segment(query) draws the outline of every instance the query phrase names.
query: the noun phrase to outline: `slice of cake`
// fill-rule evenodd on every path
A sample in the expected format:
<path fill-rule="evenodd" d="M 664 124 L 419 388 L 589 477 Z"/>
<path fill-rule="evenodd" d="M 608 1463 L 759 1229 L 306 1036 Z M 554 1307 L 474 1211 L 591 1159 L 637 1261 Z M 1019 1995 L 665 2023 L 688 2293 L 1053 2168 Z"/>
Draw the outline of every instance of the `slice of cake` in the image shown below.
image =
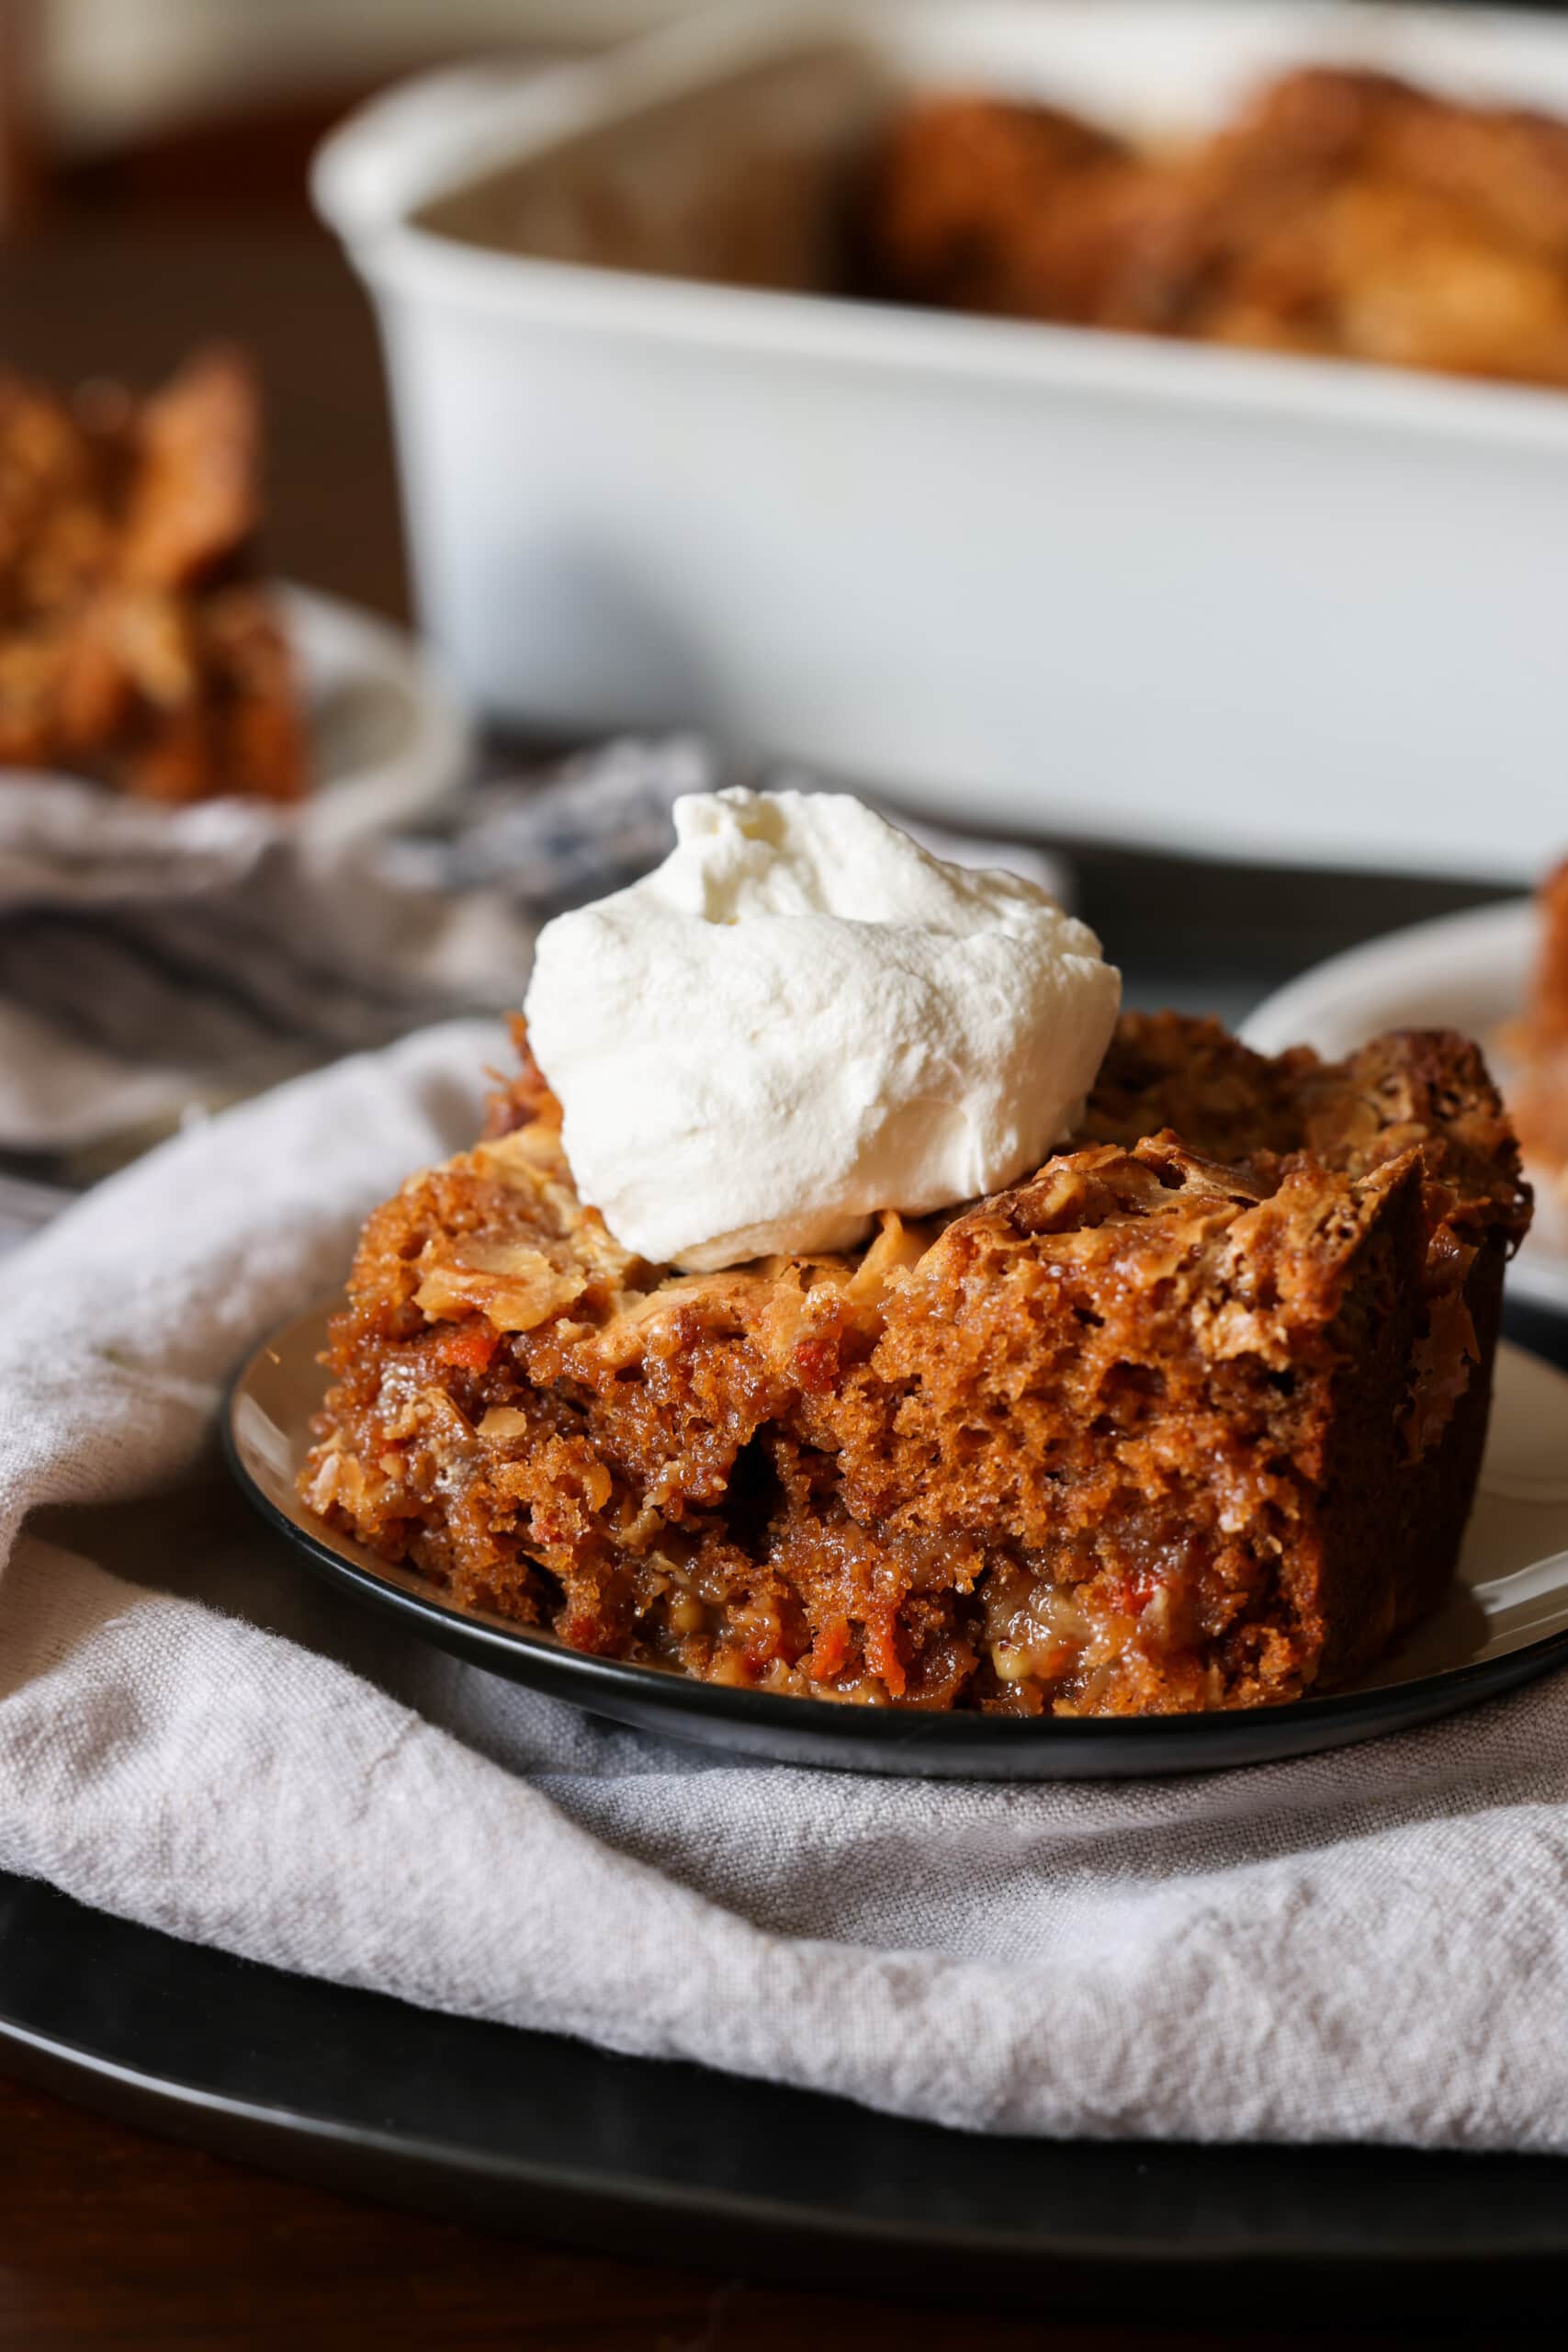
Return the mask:
<path fill-rule="evenodd" d="M 1207 1022 L 1124 1015 L 1075 1135 L 1023 1182 L 918 1223 L 885 1212 L 865 1247 L 682 1274 L 631 1255 L 573 1189 L 553 1096 L 528 1058 L 478 1148 L 411 1182 L 367 1222 L 328 1355 L 333 1379 L 301 1488 L 313 1509 L 389 1560 L 412 1563 L 457 1602 L 548 1629 L 574 1646 L 777 1692 L 931 1708 L 1109 1715 L 1239 1707 L 1285 1700 L 1353 1678 L 1442 1596 L 1454 1569 L 1484 1441 L 1504 1263 L 1529 1218 L 1514 1139 L 1476 1047 L 1446 1033 L 1386 1035 L 1339 1066 L 1302 1051 L 1263 1059 Z"/>

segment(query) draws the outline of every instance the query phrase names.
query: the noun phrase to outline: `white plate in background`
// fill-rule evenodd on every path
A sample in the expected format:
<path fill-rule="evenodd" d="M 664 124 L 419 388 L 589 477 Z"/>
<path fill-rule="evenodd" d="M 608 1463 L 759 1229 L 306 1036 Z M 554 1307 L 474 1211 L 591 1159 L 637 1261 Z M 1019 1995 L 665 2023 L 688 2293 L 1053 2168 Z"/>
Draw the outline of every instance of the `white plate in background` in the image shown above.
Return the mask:
<path fill-rule="evenodd" d="M 267 583 L 293 656 L 307 732 L 308 789 L 299 803 L 217 795 L 202 801 L 172 805 L 109 789 L 59 771 L 12 769 L 4 774 L 11 806 L 40 790 L 40 842 L 51 835 L 41 812 L 61 809 L 63 796 L 75 797 L 85 823 L 100 807 L 118 839 L 152 854 L 174 841 L 183 821 L 220 801 L 265 814 L 314 842 L 333 845 L 404 826 L 443 806 L 467 776 L 473 759 L 473 737 L 463 706 L 431 657 L 409 634 L 372 612 L 287 581 Z"/>
<path fill-rule="evenodd" d="M 1402 1027 L 1451 1026 L 1477 1038 L 1506 1091 L 1506 1057 L 1499 1050 L 1499 1031 L 1523 1009 L 1538 947 L 1538 922 L 1531 900 L 1515 899 L 1409 927 L 1330 958 L 1269 997 L 1248 1016 L 1241 1035 L 1256 1050 L 1272 1054 L 1302 1043 L 1337 1059 L 1384 1030 Z M 1507 1274 L 1511 1295 L 1568 1313 L 1568 1210 L 1555 1211 L 1548 1181 L 1527 1168 L 1538 1190 L 1536 1224 Z"/>
<path fill-rule="evenodd" d="M 331 844 L 404 825 L 441 806 L 462 781 L 473 756 L 470 729 L 461 707 L 429 658 L 407 633 L 360 607 L 290 582 L 276 588 L 299 670 L 307 715 L 312 771 L 310 793 L 297 810 L 297 822 L 311 840 Z"/>

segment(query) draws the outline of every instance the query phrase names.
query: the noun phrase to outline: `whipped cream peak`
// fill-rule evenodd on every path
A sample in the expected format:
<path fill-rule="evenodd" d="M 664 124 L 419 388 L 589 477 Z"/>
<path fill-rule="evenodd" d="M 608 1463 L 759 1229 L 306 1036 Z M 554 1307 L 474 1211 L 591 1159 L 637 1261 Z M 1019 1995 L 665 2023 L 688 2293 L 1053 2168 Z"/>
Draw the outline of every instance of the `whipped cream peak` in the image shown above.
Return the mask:
<path fill-rule="evenodd" d="M 1021 876 L 944 863 L 849 795 L 731 789 L 676 800 L 676 846 L 659 869 L 620 892 L 550 922 L 541 933 L 525 1008 L 534 1054 L 563 1108 L 563 1145 L 579 1190 L 625 1247 L 651 1261 L 705 1272 L 769 1253 L 845 1250 L 864 1239 L 879 1209 L 923 1215 L 996 1190 L 1032 1171 L 1074 1125 L 1114 1027 L 1121 986 L 1092 933 Z"/>
<path fill-rule="evenodd" d="M 972 910 L 988 910 L 1010 897 L 1033 907 L 1051 902 L 1038 888 L 1005 871 L 965 868 L 939 860 L 898 828 L 851 795 L 794 790 L 762 792 L 738 787 L 682 797 L 673 803 L 676 849 L 638 889 L 712 922 L 731 923 L 745 915 L 826 916 L 847 922 L 910 925 L 940 932 L 972 928 Z"/>

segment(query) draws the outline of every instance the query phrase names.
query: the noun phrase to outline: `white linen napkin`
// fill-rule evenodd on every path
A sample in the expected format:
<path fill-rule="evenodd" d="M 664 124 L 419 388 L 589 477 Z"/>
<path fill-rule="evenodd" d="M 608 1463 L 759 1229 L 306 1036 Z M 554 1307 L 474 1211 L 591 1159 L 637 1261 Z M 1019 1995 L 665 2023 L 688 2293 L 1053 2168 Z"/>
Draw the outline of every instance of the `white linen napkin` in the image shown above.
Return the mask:
<path fill-rule="evenodd" d="M 0 1373 L 0 1863 L 166 1931 L 424 2004 L 846 2094 L 879 2108 L 969 2128 L 1057 2134 L 1376 2140 L 1493 2148 L 1568 2147 L 1568 1685 L 1561 1676 L 1437 1727 L 1339 1754 L 1201 1779 L 1026 1788 L 891 1781 L 749 1764 L 611 1728 L 444 1657 L 320 1587 L 227 1487 L 212 1441 L 221 1386 L 254 1341 L 340 1279 L 361 1213 L 409 1170 L 472 1134 L 479 1066 L 498 1049 L 490 1026 L 464 1023 L 313 1075 L 179 1137 L 84 1201 L 6 1264 Z"/>

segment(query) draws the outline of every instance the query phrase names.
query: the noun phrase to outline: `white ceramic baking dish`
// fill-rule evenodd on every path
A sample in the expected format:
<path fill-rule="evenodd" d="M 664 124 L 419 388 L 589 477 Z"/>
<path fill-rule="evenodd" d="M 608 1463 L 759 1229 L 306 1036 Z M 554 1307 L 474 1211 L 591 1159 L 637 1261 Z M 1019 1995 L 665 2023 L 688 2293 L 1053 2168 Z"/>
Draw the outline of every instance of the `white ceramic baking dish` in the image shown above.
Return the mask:
<path fill-rule="evenodd" d="M 1567 844 L 1568 395 L 849 301 L 807 291 L 833 173 L 901 85 L 954 81 L 1044 93 L 1140 129 L 1200 129 L 1270 71 L 1310 57 L 1374 62 L 1450 89 L 1568 109 L 1568 28 L 1529 17 L 1337 5 L 1182 6 L 1176 0 L 975 0 L 964 6 L 736 6 L 609 57 L 530 79 L 490 68 L 412 83 L 353 117 L 319 156 L 314 193 L 372 288 L 386 341 L 422 614 L 460 679 L 491 715 L 551 732 L 695 721 L 743 752 L 790 756 L 941 809 L 1036 829 L 1248 855 L 1527 877 Z"/>

